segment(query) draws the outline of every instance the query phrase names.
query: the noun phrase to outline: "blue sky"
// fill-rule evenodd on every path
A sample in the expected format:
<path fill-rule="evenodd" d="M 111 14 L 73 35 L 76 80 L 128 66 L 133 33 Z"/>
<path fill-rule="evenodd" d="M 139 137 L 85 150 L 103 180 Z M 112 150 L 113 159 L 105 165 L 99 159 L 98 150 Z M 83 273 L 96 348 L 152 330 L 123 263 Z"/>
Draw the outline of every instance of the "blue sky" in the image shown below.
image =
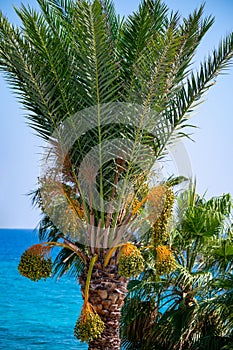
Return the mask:
<path fill-rule="evenodd" d="M 0 111 L 1 122 L 0 135 L 1 158 L 0 169 L 1 178 L 0 199 L 0 227 L 24 228 L 35 227 L 39 220 L 39 211 L 32 208 L 30 199 L 27 195 L 36 185 L 39 174 L 39 162 L 41 150 L 41 142 L 33 133 L 31 129 L 27 126 L 23 117 L 24 111 L 10 91 L 2 77 L 0 77 L 1 106 Z M 207 190 L 207 196 L 220 195 L 229 191 L 233 196 L 233 159 L 232 155 L 233 147 L 233 67 L 224 75 L 219 77 L 216 84 L 205 97 L 205 101 L 198 109 L 191 121 L 199 128 L 192 131 L 195 142 L 184 141 L 192 166 L 193 173 L 197 178 L 198 190 L 200 194 Z M 197 61 L 207 55 L 225 34 L 233 31 L 233 0 L 206 0 L 206 14 L 211 14 L 215 16 L 215 24 L 205 38 L 197 54 Z M 170 9 L 179 10 L 184 17 L 203 2 L 198 0 L 164 0 Z M 13 22 L 17 22 L 17 17 L 14 13 L 12 5 L 19 6 L 22 1 L 25 5 L 29 0 L 1 0 L 0 8 Z M 138 7 L 139 1 L 115 0 L 117 11 L 122 15 L 127 15 Z M 34 6 L 36 1 L 31 0 L 29 5 Z"/>

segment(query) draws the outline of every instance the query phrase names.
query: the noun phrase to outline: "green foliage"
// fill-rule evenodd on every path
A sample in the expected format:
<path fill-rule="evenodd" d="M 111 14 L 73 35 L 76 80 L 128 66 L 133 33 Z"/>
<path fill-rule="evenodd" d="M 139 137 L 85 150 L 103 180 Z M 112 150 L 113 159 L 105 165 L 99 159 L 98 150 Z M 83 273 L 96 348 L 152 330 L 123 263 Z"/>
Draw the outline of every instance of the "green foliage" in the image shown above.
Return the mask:
<path fill-rule="evenodd" d="M 59 252 L 56 256 L 56 257 L 53 263 L 53 276 L 59 278 L 66 274 L 70 274 L 68 275 L 73 277 L 78 278 L 82 272 L 85 266 L 84 262 L 82 261 L 80 257 L 69 249 L 68 248 L 64 248 L 59 251 Z"/>
<path fill-rule="evenodd" d="M 160 278 L 158 274 L 158 253 L 149 248 L 153 235 L 147 235 L 147 241 L 148 247 L 145 251 L 146 267 L 139 280 L 132 280 L 129 286 L 129 292 L 122 310 L 122 325 L 123 349 L 174 350 L 199 349 L 208 350 L 230 348 L 232 342 L 233 326 L 233 296 L 232 271 L 233 267 L 232 250 L 232 220 L 231 216 L 232 200 L 228 194 L 206 200 L 202 197 L 196 194 L 195 185 L 191 185 L 189 189 L 178 196 L 175 206 L 176 210 L 174 227 L 171 233 L 171 251 L 176 261 L 176 269 L 166 274 L 162 270 Z M 140 302 L 147 300 L 151 310 L 156 310 L 156 318 L 148 312 L 147 328 L 145 332 L 139 332 L 145 323 L 140 310 Z M 161 261 L 168 256 L 162 250 Z M 198 229 L 189 223 L 198 222 Z"/>
<path fill-rule="evenodd" d="M 109 0 L 78 1 L 38 0 L 40 12 L 23 5 L 16 11 L 21 21 L 21 27 L 11 25 L 4 15 L 0 13 L 0 68 L 27 111 L 27 119 L 30 126 L 46 141 L 53 140 L 55 164 L 59 164 L 59 155 L 63 146 L 74 132 L 72 123 L 74 114 L 88 108 L 95 106 L 105 106 L 95 110 L 95 124 L 92 129 L 80 136 L 79 140 L 72 145 L 58 177 L 63 189 L 69 183 L 77 197 L 71 199 L 80 204 L 85 212 L 85 220 L 86 226 L 76 219 L 79 215 L 74 206 L 69 210 L 60 196 L 51 191 L 47 205 L 52 211 L 42 218 L 39 235 L 57 239 L 61 233 L 67 234 L 62 226 L 65 222 L 74 242 L 81 233 L 85 238 L 88 224 L 98 226 L 101 219 L 101 228 L 105 229 L 111 216 L 110 228 L 120 226 L 129 213 L 129 209 L 123 217 L 120 211 L 128 194 L 127 183 L 133 183 L 134 179 L 141 174 L 141 169 L 145 169 L 143 176 L 146 180 L 154 161 L 165 155 L 168 144 L 177 138 L 185 136 L 185 127 L 190 114 L 208 88 L 213 84 L 217 75 L 229 65 L 233 52 L 233 37 L 231 33 L 223 39 L 215 50 L 201 64 L 196 74 L 191 68 L 193 57 L 204 36 L 213 24 L 213 17 L 204 17 L 204 6 L 201 6 L 186 18 L 182 20 L 178 13 L 170 13 L 166 5 L 161 1 L 144 0 L 133 14 L 122 20 L 116 13 L 113 1 Z M 100 167 L 96 176 L 96 186 L 101 198 L 116 208 L 116 214 L 109 216 L 101 199 L 101 210 L 93 210 L 80 189 L 78 181 L 80 165 L 90 150 L 98 146 L 100 150 L 96 160 Z M 123 163 L 120 171 L 116 160 L 122 159 L 122 151 L 125 147 L 123 141 L 116 145 L 111 162 L 104 162 L 105 147 L 101 147 L 112 140 L 129 140 L 132 147 Z M 131 111 L 124 112 L 126 124 L 115 121 L 106 124 L 114 102 L 127 103 Z M 62 127 L 54 138 L 53 132 L 65 121 L 70 125 L 70 133 L 62 132 Z M 57 226 L 48 218 L 54 215 L 55 206 Z M 90 125 L 88 117 L 81 115 L 79 119 Z M 148 152 L 144 154 L 140 145 L 145 145 Z M 116 191 L 118 183 L 122 184 L 120 193 Z"/>
<path fill-rule="evenodd" d="M 127 326 L 121 328 L 121 337 L 123 338 L 122 345 L 123 349 L 130 349 L 134 350 L 140 348 L 140 343 L 139 339 L 143 338 L 143 334 L 147 334 L 150 331 L 151 327 L 158 317 L 158 313 L 156 308 L 152 300 L 142 300 L 137 296 L 126 299 L 124 306 L 121 311 L 123 315 L 122 319 L 123 319 Z M 127 348 L 127 342 L 124 342 L 124 337 L 126 334 L 129 340 L 130 339 L 131 346 Z"/>
<path fill-rule="evenodd" d="M 84 314 L 86 315 L 81 315 L 76 324 L 74 329 L 74 333 L 75 337 L 83 342 L 89 342 L 100 337 L 105 327 L 105 325 L 98 314 L 88 311 Z"/>
<path fill-rule="evenodd" d="M 52 271 L 52 261 L 50 257 L 45 258 L 44 256 L 41 256 L 27 250 L 22 254 L 18 267 L 18 271 L 19 269 L 20 274 L 32 280 L 33 281 L 38 281 L 41 279 L 45 279 L 49 277 L 51 277 Z"/>

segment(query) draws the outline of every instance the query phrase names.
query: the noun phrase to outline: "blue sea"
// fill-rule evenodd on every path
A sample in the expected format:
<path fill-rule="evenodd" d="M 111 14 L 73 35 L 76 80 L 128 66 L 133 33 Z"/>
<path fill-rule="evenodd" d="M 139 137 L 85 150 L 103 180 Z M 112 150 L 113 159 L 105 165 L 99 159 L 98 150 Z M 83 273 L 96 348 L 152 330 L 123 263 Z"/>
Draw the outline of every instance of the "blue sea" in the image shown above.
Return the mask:
<path fill-rule="evenodd" d="M 73 332 L 74 327 L 81 310 L 82 304 L 82 299 L 78 282 L 74 278 L 68 277 L 63 277 L 58 281 L 51 279 L 45 281 L 33 282 L 19 274 L 17 268 L 19 260 L 21 255 L 29 246 L 38 242 L 36 234 L 33 230 L 0 229 L 0 350 L 12 350 L 16 349 L 23 350 L 78 350 L 83 350 L 88 348 L 86 344 L 80 342 L 74 337 Z"/>

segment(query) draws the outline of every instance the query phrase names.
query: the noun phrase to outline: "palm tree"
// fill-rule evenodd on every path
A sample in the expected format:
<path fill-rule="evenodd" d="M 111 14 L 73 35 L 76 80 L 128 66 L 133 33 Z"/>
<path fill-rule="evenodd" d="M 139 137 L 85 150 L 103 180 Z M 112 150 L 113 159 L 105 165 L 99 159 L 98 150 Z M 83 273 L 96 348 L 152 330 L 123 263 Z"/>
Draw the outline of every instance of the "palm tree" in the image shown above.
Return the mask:
<path fill-rule="evenodd" d="M 54 245 L 62 247 L 53 264 L 54 274 L 61 276 L 69 270 L 79 277 L 84 300 L 83 310 L 75 328 L 75 335 L 81 339 L 89 342 L 89 349 L 120 349 L 119 331 L 120 311 L 125 298 L 130 277 L 142 271 L 144 262 L 140 248 L 143 235 L 154 224 L 157 199 L 161 208 L 170 186 L 162 186 L 159 192 L 148 185 L 148 179 L 154 163 L 165 155 L 167 145 L 177 138 L 185 136 L 184 129 L 193 109 L 200 101 L 203 94 L 212 86 L 217 75 L 227 67 L 233 55 L 233 34 L 226 36 L 220 43 L 218 48 L 201 63 L 199 70 L 191 71 L 191 64 L 197 48 L 213 22 L 213 17 L 203 17 L 203 5 L 182 21 L 178 13 L 170 13 L 166 5 L 158 0 L 143 0 L 137 12 L 123 20 L 116 14 L 112 0 L 37 0 L 40 7 L 39 12 L 23 5 L 16 11 L 23 25 L 15 28 L 1 13 L 0 20 L 0 66 L 12 88 L 26 109 L 28 123 L 44 141 L 48 142 L 42 175 L 34 195 L 34 202 L 44 212 L 39 227 L 39 237 L 43 242 L 39 245 L 32 247 L 23 254 L 19 267 L 21 273 L 34 280 L 49 277 L 51 269 L 50 250 Z"/>
<path fill-rule="evenodd" d="M 169 349 L 173 350 L 192 349 L 227 349 L 232 347 L 232 332 L 233 328 L 232 317 L 233 306 L 232 291 L 233 248 L 232 239 L 231 217 L 232 199 L 228 194 L 218 197 L 214 197 L 207 201 L 196 194 L 194 185 L 177 197 L 177 211 L 175 218 L 176 224 L 169 237 L 171 250 L 176 260 L 176 266 L 172 270 L 160 273 L 158 256 L 149 251 L 150 259 L 147 259 L 148 266 L 141 278 L 130 282 L 129 291 L 122 312 L 122 333 L 124 349 Z"/>

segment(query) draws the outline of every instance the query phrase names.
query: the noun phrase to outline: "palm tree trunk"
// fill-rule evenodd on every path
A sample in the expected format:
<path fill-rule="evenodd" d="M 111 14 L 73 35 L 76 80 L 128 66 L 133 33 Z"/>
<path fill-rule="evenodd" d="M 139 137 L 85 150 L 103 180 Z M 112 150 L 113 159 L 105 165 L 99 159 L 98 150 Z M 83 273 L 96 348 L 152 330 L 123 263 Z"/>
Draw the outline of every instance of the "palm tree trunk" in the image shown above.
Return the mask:
<path fill-rule="evenodd" d="M 89 350 L 120 350 L 120 342 L 119 331 L 121 310 L 127 291 L 127 285 L 129 280 L 123 277 L 120 277 L 117 273 L 117 268 L 115 260 L 111 259 L 109 267 L 104 268 L 101 262 L 96 263 L 92 273 L 89 292 L 89 301 L 94 307 L 96 311 L 105 323 L 105 329 L 100 338 L 96 339 L 89 343 Z M 85 284 L 87 273 L 87 267 L 81 275 L 79 279 L 81 286 L 82 295 L 84 294 Z"/>

